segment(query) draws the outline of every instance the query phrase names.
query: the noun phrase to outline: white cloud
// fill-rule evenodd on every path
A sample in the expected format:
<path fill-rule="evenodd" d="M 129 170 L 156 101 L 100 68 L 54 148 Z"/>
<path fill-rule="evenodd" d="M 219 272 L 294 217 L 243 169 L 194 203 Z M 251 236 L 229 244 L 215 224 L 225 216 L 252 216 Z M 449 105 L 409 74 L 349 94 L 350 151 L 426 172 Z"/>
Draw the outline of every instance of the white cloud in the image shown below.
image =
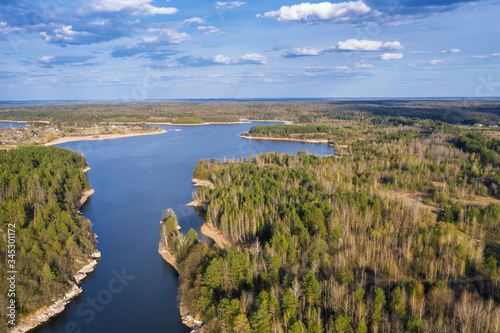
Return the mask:
<path fill-rule="evenodd" d="M 199 26 L 198 29 L 204 31 L 203 37 L 208 37 L 215 34 L 223 32 L 219 29 L 213 26 Z"/>
<path fill-rule="evenodd" d="M 255 53 L 251 54 L 246 54 L 239 58 L 240 61 L 244 62 L 248 62 L 264 64 L 267 62 L 267 58 L 259 54 Z"/>
<path fill-rule="evenodd" d="M 55 42 L 70 43 L 74 42 L 78 38 L 83 38 L 91 36 L 89 32 L 74 31 L 72 25 L 62 25 L 57 28 L 53 30 L 50 34 L 46 32 L 40 32 L 39 35 L 47 42 Z"/>
<path fill-rule="evenodd" d="M 462 52 L 460 51 L 462 50 L 455 48 L 451 48 L 453 49 L 446 50 L 442 50 L 441 53 L 452 53 L 454 54 Z"/>
<path fill-rule="evenodd" d="M 357 68 L 372 68 L 375 67 L 371 64 L 359 63 L 357 63 L 355 64 Z"/>
<path fill-rule="evenodd" d="M 385 53 L 380 56 L 380 58 L 383 60 L 396 60 L 404 58 L 402 53 Z"/>
<path fill-rule="evenodd" d="M 282 54 L 283 57 L 291 58 L 305 56 L 316 56 L 320 55 L 324 53 L 326 49 L 324 48 L 323 48 L 301 47 L 299 48 L 294 48 L 289 50 Z"/>
<path fill-rule="evenodd" d="M 132 14 L 138 16 L 151 15 L 171 15 L 177 13 L 178 9 L 171 7 L 156 7 L 149 4 L 154 0 L 95 0 L 91 5 L 92 9 L 99 12 L 117 12 L 123 10 L 130 10 L 134 13 Z"/>
<path fill-rule="evenodd" d="M 256 64 L 260 65 L 268 63 L 266 57 L 256 53 L 246 54 L 240 57 L 229 57 L 224 55 L 208 56 L 201 57 L 185 56 L 176 59 L 180 64 L 184 66 L 195 67 L 210 66 L 215 65 L 233 65 Z"/>
<path fill-rule="evenodd" d="M 181 22 L 182 25 L 189 24 L 205 24 L 205 20 L 201 18 L 195 17 L 187 19 L 186 19 Z"/>
<path fill-rule="evenodd" d="M 178 44 L 185 41 L 190 39 L 190 35 L 186 33 L 180 32 L 173 29 L 163 28 L 153 28 L 146 30 L 149 32 L 154 32 L 159 34 L 151 37 L 149 36 L 140 37 L 143 44 Z"/>
<path fill-rule="evenodd" d="M 378 51 L 383 49 L 386 50 L 392 50 L 404 48 L 399 41 L 387 42 L 378 41 L 374 40 L 362 40 L 350 39 L 345 41 L 340 41 L 337 43 L 337 47 L 339 50 L 352 51 Z"/>
<path fill-rule="evenodd" d="M 22 28 L 18 27 L 13 27 L 9 26 L 6 22 L 0 22 L 0 33 L 8 34 L 18 32 L 22 32 L 23 30 Z"/>
<path fill-rule="evenodd" d="M 434 60 L 430 60 L 428 63 L 428 64 L 433 65 L 437 65 L 443 63 L 443 62 L 444 61 L 440 60 L 432 59 Z"/>
<path fill-rule="evenodd" d="M 291 58 L 307 56 L 316 56 L 321 55 L 327 52 L 359 51 L 370 51 L 393 50 L 404 48 L 399 41 L 385 42 L 373 40 L 362 40 L 350 39 L 345 41 L 339 41 L 336 45 L 329 47 L 322 48 L 312 47 L 304 47 L 294 48 L 287 51 L 281 55 L 286 58 Z"/>
<path fill-rule="evenodd" d="M 236 8 L 242 6 L 246 4 L 246 2 L 237 1 L 227 2 L 219 2 L 219 0 L 216 4 L 216 8 L 218 9 L 222 8 L 231 9 Z"/>
<path fill-rule="evenodd" d="M 500 53 L 494 53 L 490 55 L 480 55 L 474 56 L 471 58 L 478 59 L 491 60 L 495 60 L 500 59 Z"/>
<path fill-rule="evenodd" d="M 44 56 L 40 58 L 39 57 L 39 61 L 44 62 L 49 62 L 54 59 L 54 56 Z"/>
<path fill-rule="evenodd" d="M 321 20 L 346 21 L 350 20 L 352 16 L 356 17 L 367 14 L 372 10 L 361 0 L 358 1 L 354 1 L 337 3 L 324 2 L 315 4 L 307 3 L 302 3 L 297 5 L 287 6 L 282 6 L 279 10 L 267 12 L 261 15 L 257 15 L 257 17 L 271 18 L 280 21 L 314 21 Z"/>
<path fill-rule="evenodd" d="M 434 59 L 432 60 L 418 61 L 411 63 L 408 64 L 408 66 L 412 67 L 423 66 L 421 65 L 427 66 L 429 65 L 434 66 L 438 65 L 443 64 L 443 61 L 441 60 Z M 430 67 L 424 68 L 426 67 L 422 67 L 422 68 L 427 69 L 431 69 Z"/>

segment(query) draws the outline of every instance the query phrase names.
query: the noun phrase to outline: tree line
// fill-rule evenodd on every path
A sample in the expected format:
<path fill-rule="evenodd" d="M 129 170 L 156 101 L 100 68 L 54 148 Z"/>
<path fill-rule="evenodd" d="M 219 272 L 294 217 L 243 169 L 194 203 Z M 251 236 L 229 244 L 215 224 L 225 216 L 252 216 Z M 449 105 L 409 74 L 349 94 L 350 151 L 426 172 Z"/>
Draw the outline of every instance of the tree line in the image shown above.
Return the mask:
<path fill-rule="evenodd" d="M 76 152 L 56 147 L 40 147 L 31 146 L 7 151 L 0 151 L 0 229 L 7 231 L 7 224 L 15 224 L 16 238 L 16 266 L 17 274 L 16 311 L 20 317 L 31 313 L 61 297 L 70 287 L 69 280 L 87 262 L 90 255 L 95 249 L 90 221 L 78 214 L 77 207 L 82 191 L 90 188 L 87 178 L 82 171 L 87 165 L 84 157 Z M 0 248 L 0 311 L 4 317 L 7 305 L 7 256 L 6 247 Z M 2 244 L 7 244 L 7 232 L 1 232 Z M 7 321 L 2 321 L 0 325 L 5 325 Z"/>

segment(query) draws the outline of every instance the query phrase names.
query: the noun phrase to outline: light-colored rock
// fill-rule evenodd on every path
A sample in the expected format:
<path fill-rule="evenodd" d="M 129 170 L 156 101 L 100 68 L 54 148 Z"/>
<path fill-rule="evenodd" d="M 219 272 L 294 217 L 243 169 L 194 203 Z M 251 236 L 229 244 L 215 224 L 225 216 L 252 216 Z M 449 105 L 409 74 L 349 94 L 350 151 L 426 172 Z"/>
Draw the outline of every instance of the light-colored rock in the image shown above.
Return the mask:
<path fill-rule="evenodd" d="M 84 290 L 76 284 L 81 282 L 88 274 L 94 270 L 97 264 L 97 260 L 91 259 L 73 278 L 74 282 L 69 282 L 72 284 L 72 288 L 51 305 L 39 310 L 28 318 L 19 321 L 18 324 L 11 329 L 10 333 L 24 333 L 29 331 L 47 321 L 52 317 L 64 311 L 65 307 L 72 299 L 80 294 Z"/>

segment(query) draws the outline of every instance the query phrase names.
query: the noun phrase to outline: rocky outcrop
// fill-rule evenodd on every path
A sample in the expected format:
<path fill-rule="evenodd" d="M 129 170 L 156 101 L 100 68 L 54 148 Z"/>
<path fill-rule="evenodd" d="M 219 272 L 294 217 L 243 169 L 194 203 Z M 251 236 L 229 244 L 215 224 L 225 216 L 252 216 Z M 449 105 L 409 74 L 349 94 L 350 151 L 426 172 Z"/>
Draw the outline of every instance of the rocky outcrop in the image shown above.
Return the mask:
<path fill-rule="evenodd" d="M 183 324 L 190 328 L 191 328 L 191 333 L 196 332 L 200 333 L 204 332 L 203 326 L 203 322 L 202 321 L 195 319 L 199 316 L 192 317 L 194 316 L 190 315 L 189 311 L 186 306 L 181 303 L 180 308 L 181 319 Z"/>
<path fill-rule="evenodd" d="M 207 210 L 207 206 L 206 203 L 199 199 L 196 199 L 191 202 L 190 202 L 185 206 L 197 207 L 201 208 L 206 211 Z"/>
<path fill-rule="evenodd" d="M 86 202 L 89 197 L 95 193 L 94 189 L 89 189 L 91 190 L 83 191 L 82 196 L 79 201 L 77 205 L 78 209 L 79 208 Z"/>
<path fill-rule="evenodd" d="M 63 311 L 68 303 L 75 297 L 79 295 L 84 290 L 77 285 L 91 272 L 94 270 L 97 263 L 96 259 L 101 257 L 101 253 L 97 251 L 92 254 L 92 258 L 88 263 L 88 264 L 81 268 L 76 275 L 72 277 L 73 281 L 69 281 L 72 286 L 70 290 L 64 294 L 61 298 L 57 300 L 51 305 L 39 310 L 34 314 L 23 319 L 19 320 L 18 324 L 11 329 L 10 333 L 22 333 L 27 332 L 32 329 L 47 321 L 52 317 L 55 316 Z"/>
<path fill-rule="evenodd" d="M 211 188 L 212 189 L 214 189 L 214 185 L 211 181 L 207 180 L 201 180 L 194 178 L 192 178 L 193 186 L 201 187 L 203 186 L 207 186 Z"/>

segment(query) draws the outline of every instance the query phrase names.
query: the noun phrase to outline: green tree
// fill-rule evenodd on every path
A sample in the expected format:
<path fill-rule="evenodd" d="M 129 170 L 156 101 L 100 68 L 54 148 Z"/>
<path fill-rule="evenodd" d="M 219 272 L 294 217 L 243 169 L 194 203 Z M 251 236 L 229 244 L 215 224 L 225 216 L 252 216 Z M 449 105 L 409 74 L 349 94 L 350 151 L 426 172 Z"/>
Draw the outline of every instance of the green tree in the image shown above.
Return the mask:
<path fill-rule="evenodd" d="M 234 322 L 233 331 L 236 333 L 251 333 L 250 325 L 248 321 L 247 316 L 243 313 L 241 313 L 235 317 Z"/>
<path fill-rule="evenodd" d="M 382 289 L 380 287 L 375 290 L 375 292 L 373 310 L 372 318 L 374 327 L 378 327 L 378 324 L 381 322 L 382 318 L 383 309 L 386 304 L 386 300 L 385 295 Z"/>
<path fill-rule="evenodd" d="M 483 267 L 487 273 L 490 277 L 496 277 L 497 275 L 497 260 L 492 256 L 494 255 L 490 255 L 488 258 L 484 259 L 482 263 Z"/>
<path fill-rule="evenodd" d="M 351 323 L 348 317 L 344 316 L 340 316 L 334 321 L 333 326 L 334 332 L 339 333 L 347 333 L 352 331 L 352 328 Z"/>
<path fill-rule="evenodd" d="M 304 292 L 305 295 L 309 303 L 309 304 L 313 305 L 317 303 L 319 300 L 321 293 L 321 291 L 319 283 L 312 272 L 308 271 L 304 276 L 302 281 Z"/>
<path fill-rule="evenodd" d="M 418 316 L 413 316 L 408 320 L 407 325 L 407 330 L 412 333 L 418 333 L 423 331 L 424 327 L 424 325 L 422 319 Z"/>
<path fill-rule="evenodd" d="M 306 333 L 306 329 L 303 323 L 299 320 L 292 325 L 290 329 L 290 333 Z"/>

